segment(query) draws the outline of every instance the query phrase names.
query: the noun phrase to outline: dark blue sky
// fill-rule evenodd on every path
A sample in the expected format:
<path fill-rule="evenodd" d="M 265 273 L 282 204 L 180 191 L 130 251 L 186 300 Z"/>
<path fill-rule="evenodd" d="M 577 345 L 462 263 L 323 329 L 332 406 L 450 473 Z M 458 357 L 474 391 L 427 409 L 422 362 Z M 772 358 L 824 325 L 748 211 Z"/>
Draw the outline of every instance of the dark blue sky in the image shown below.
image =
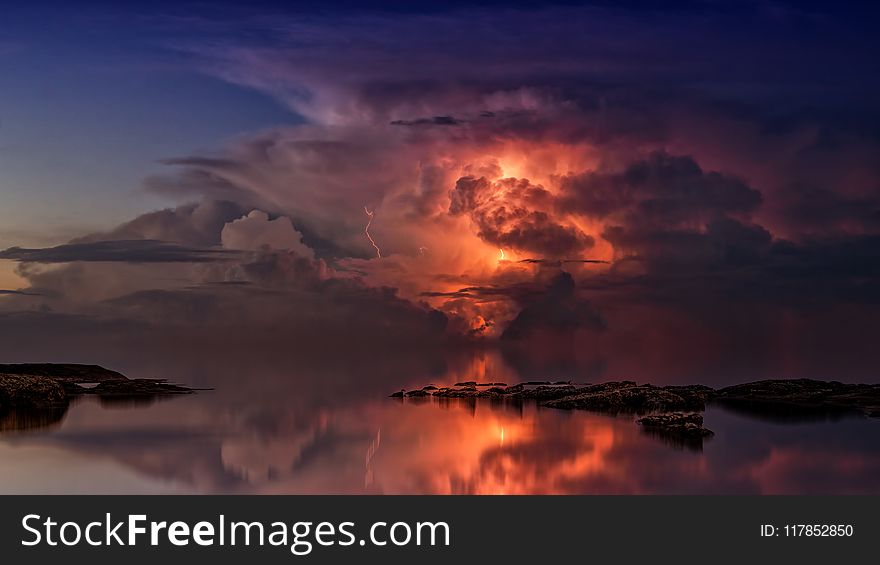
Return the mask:
<path fill-rule="evenodd" d="M 140 182 L 155 166 L 155 160 L 194 150 L 215 146 L 231 136 L 291 120 L 291 114 L 268 97 L 178 65 L 159 41 L 159 34 L 140 22 L 141 8 L 103 10 L 86 6 L 71 8 L 69 4 L 51 9 L 31 5 L 17 11 L 5 11 L 3 29 L 0 33 L 0 185 L 4 202 L 0 212 L 0 242 L 9 244 L 15 233 L 25 229 L 24 240 L 45 236 L 54 240 L 53 230 L 111 225 L 134 210 L 157 206 L 140 192 Z M 34 230 L 35 225 L 49 228 Z"/>

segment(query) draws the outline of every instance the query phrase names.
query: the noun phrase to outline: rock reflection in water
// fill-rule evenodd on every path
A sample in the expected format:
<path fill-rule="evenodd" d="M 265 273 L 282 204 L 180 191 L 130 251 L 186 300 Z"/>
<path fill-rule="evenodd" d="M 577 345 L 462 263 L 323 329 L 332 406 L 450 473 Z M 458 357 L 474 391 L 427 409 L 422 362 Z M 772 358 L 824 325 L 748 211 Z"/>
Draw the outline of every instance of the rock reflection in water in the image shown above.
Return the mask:
<path fill-rule="evenodd" d="M 28 431 L 46 430 L 58 427 L 64 419 L 68 409 L 68 405 L 56 405 L 39 408 L 26 408 L 16 407 L 5 409 L 0 409 L 0 434 Z"/>

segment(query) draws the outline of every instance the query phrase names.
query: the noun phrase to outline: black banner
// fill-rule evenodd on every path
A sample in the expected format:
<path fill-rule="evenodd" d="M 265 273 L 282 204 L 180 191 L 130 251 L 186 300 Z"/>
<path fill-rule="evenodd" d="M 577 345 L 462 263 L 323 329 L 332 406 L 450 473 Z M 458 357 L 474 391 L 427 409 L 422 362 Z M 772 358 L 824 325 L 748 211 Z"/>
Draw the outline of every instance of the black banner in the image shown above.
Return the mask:
<path fill-rule="evenodd" d="M 64 561 L 74 563 L 177 563 L 206 559 L 230 563 L 252 558 L 258 563 L 332 563 L 364 561 L 390 563 L 448 563 L 452 560 L 534 563 L 562 560 L 575 562 L 664 563 L 686 560 L 822 563 L 838 562 L 873 555 L 880 526 L 879 497 L 689 497 L 675 496 L 462 497 L 294 496 L 263 497 L 9 496 L 2 499 L 0 550 L 4 563 Z"/>

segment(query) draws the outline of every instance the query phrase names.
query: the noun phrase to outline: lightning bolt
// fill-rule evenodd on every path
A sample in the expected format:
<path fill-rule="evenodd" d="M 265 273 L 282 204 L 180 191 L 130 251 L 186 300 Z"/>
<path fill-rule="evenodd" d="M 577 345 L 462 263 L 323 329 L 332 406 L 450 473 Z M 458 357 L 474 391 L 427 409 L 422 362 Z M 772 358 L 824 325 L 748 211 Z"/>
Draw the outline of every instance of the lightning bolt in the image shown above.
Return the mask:
<path fill-rule="evenodd" d="M 365 227 L 364 232 L 372 246 L 375 248 L 378 258 L 382 257 L 380 249 L 374 240 L 369 232 L 369 229 L 374 215 L 374 211 L 370 211 L 365 205 L 364 210 L 369 219 Z"/>
<path fill-rule="evenodd" d="M 503 248 L 499 248 L 500 254 L 499 261 L 501 261 L 505 260 L 505 254 Z"/>

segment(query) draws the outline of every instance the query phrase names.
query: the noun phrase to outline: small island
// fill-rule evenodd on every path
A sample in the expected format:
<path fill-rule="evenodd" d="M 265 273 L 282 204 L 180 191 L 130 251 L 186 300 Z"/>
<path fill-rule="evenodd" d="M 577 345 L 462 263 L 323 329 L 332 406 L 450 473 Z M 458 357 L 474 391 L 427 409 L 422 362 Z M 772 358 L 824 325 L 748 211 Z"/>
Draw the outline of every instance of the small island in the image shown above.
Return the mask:
<path fill-rule="evenodd" d="M 165 379 L 130 379 L 120 373 L 97 365 L 36 363 L 32 364 L 0 364 L 0 432 L 47 426 L 60 421 L 72 401 L 78 397 L 95 396 L 103 403 L 148 403 L 160 398 L 193 393 L 194 389 L 168 383 Z"/>

